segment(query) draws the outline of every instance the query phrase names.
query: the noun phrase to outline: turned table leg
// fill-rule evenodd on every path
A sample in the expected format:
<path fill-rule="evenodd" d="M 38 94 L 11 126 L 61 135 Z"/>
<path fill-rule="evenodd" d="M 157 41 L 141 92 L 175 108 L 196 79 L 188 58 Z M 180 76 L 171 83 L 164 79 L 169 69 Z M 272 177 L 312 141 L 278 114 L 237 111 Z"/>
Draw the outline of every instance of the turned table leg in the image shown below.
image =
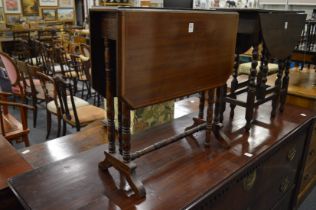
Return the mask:
<path fill-rule="evenodd" d="M 246 125 L 245 127 L 246 131 L 249 131 L 253 117 L 254 107 L 255 103 L 256 89 L 256 77 L 257 71 L 256 69 L 258 64 L 257 59 L 258 61 L 258 46 L 254 46 L 253 48 L 252 59 L 251 67 L 250 71 L 248 89 L 247 99 L 246 116 Z"/>
<path fill-rule="evenodd" d="M 239 54 L 236 54 L 235 57 L 233 71 L 233 75 L 232 73 L 233 78 L 231 82 L 230 97 L 234 99 L 238 98 L 237 97 L 235 93 L 235 92 L 238 88 L 238 82 L 237 78 L 238 76 L 239 60 Z M 234 114 L 234 110 L 236 106 L 235 104 L 231 103 L 230 106 L 231 110 L 230 114 L 230 118 L 233 118 Z"/>
<path fill-rule="evenodd" d="M 281 91 L 280 102 L 280 112 L 283 112 L 284 110 L 284 106 L 286 101 L 287 91 L 288 93 L 289 78 L 289 74 L 290 64 L 289 60 L 287 60 L 285 66 L 285 74 L 283 78 Z"/>
<path fill-rule="evenodd" d="M 257 81 L 257 98 L 260 99 L 264 99 L 265 97 L 266 86 L 268 71 L 268 56 L 267 52 L 266 47 L 267 46 L 263 45 L 261 61 L 260 67 L 260 71 L 258 72 Z"/>
<path fill-rule="evenodd" d="M 206 133 L 205 146 L 210 146 L 211 138 L 212 129 L 213 113 L 214 94 L 214 89 L 212 89 L 207 91 L 208 96 L 207 105 L 207 110 Z"/>
<path fill-rule="evenodd" d="M 275 93 L 274 100 L 272 100 L 272 107 L 271 116 L 272 118 L 275 117 L 277 109 L 278 109 L 280 102 L 280 95 L 282 78 L 284 67 L 284 61 L 279 61 L 279 67 L 277 75 L 277 78 L 275 82 Z"/>

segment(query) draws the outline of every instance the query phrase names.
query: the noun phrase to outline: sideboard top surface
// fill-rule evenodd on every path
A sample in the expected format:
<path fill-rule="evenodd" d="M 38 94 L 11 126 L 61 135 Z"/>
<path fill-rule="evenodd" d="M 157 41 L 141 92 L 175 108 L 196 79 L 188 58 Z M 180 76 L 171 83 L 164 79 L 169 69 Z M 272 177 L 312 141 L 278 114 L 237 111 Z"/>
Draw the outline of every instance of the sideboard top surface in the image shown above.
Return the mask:
<path fill-rule="evenodd" d="M 110 169 L 108 174 L 98 170 L 97 163 L 105 158 L 103 153 L 105 146 L 100 146 L 67 159 L 51 164 L 14 178 L 9 182 L 11 187 L 26 207 L 30 209 L 141 209 L 182 209 L 208 192 L 216 190 L 230 178 L 241 172 L 248 173 L 247 168 L 252 163 L 275 149 L 287 139 L 289 135 L 308 123 L 310 123 L 316 114 L 308 110 L 286 105 L 284 113 L 277 116 L 274 120 L 270 120 L 270 105 L 264 104 L 258 109 L 262 114 L 256 120 L 248 135 L 243 132 L 244 116 L 241 108 L 237 107 L 235 118 L 229 122 L 224 122 L 224 131 L 233 141 L 232 147 L 226 151 L 213 141 L 211 148 L 205 148 L 203 144 L 205 133 L 201 132 L 193 136 L 196 138 L 186 138 L 165 148 L 158 150 L 135 161 L 137 165 L 137 174 L 144 184 L 147 192 L 146 198 L 138 198 L 127 188 L 116 170 Z M 152 144 L 158 140 L 172 135 L 182 131 L 185 126 L 189 125 L 192 121 L 190 117 L 186 116 L 167 124 L 133 136 L 133 151 Z"/>

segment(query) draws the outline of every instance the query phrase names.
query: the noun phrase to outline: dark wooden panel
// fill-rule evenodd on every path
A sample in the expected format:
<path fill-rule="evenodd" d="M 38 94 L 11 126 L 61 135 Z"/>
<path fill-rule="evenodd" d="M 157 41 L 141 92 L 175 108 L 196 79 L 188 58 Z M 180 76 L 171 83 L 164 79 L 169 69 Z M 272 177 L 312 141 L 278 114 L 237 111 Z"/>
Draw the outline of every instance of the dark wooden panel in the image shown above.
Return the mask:
<path fill-rule="evenodd" d="M 305 23 L 306 14 L 277 13 L 273 13 L 269 14 L 260 14 L 260 20 L 262 33 L 265 44 L 270 54 L 273 58 L 284 59 L 291 55 L 300 38 L 301 33 Z"/>
<path fill-rule="evenodd" d="M 0 136 L 0 152 L 1 156 L 0 161 L 0 190 L 7 188 L 7 179 L 13 176 L 23 173 L 32 169 L 30 165 L 24 160 L 22 156 L 18 154 L 18 153 L 6 139 L 1 135 Z"/>
<path fill-rule="evenodd" d="M 122 41 L 119 45 L 118 51 L 119 57 L 118 62 L 120 66 L 118 67 L 119 95 L 133 108 L 138 108 L 158 103 L 165 101 L 223 85 L 228 78 L 232 70 L 236 38 L 238 15 L 234 13 L 206 12 L 182 11 L 166 11 L 162 10 L 154 11 L 137 11 L 122 10 L 121 20 L 122 26 L 120 34 Z M 190 23 L 194 24 L 194 28 L 192 33 L 188 32 Z"/>
<path fill-rule="evenodd" d="M 197 133 L 194 138 L 188 138 L 173 144 L 161 150 L 156 151 L 136 160 L 138 167 L 137 172 L 144 184 L 147 191 L 146 198 L 139 198 L 133 195 L 129 188 L 125 186 L 116 170 L 110 169 L 110 174 L 100 172 L 96 164 L 104 158 L 103 154 L 104 146 L 98 147 L 73 157 L 35 170 L 22 176 L 15 177 L 10 183 L 24 204 L 33 209 L 87 209 L 91 208 L 100 209 L 179 209 L 187 207 L 192 201 L 197 200 L 208 193 L 219 192 L 218 197 L 229 182 L 237 179 L 248 174 L 253 170 L 257 163 L 278 153 L 277 151 L 289 142 L 300 145 L 301 139 L 293 135 L 302 132 L 307 133 L 313 116 L 313 112 L 287 105 L 284 113 L 271 120 L 269 115 L 270 105 L 265 104 L 260 107 L 261 114 L 257 119 L 248 135 L 244 134 L 243 129 L 244 121 L 242 108 L 236 107 L 236 117 L 231 121 L 223 123 L 225 132 L 234 141 L 230 149 L 225 150 L 213 141 L 212 147 L 207 149 L 203 145 L 205 135 L 204 132 Z M 182 129 L 191 123 L 191 117 L 184 117 L 170 123 L 133 136 L 133 151 L 149 145 L 161 139 L 182 131 Z M 231 206 L 230 210 L 234 210 L 233 202 L 237 202 L 240 195 L 235 195 L 236 201 L 224 202 Z M 285 150 L 280 155 L 285 155 L 289 151 Z"/>

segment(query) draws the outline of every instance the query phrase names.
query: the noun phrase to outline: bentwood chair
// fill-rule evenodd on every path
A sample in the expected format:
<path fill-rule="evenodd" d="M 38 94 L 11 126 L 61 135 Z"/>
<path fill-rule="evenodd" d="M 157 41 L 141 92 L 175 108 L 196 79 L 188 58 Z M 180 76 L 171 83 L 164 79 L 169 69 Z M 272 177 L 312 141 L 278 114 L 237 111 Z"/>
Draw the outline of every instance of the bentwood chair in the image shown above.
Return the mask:
<path fill-rule="evenodd" d="M 58 95 L 61 106 L 61 110 L 64 122 L 65 122 L 80 131 L 81 127 L 83 127 L 95 121 L 100 120 L 105 120 L 105 110 L 103 109 L 89 104 L 84 106 L 78 107 L 75 102 L 75 97 L 73 96 L 73 92 L 71 84 L 67 82 L 60 76 L 54 76 L 54 80 L 56 84 Z M 66 127 L 64 127 L 63 134 L 64 136 L 66 133 Z M 70 103 L 68 102 L 70 98 Z"/>
<path fill-rule="evenodd" d="M 0 134 L 2 135 L 11 143 L 14 141 L 18 142 L 16 143 L 24 142 L 25 146 L 29 146 L 30 145 L 28 135 L 30 131 L 27 124 L 27 109 L 34 109 L 31 106 L 19 103 L 9 102 L 8 97 L 12 94 L 8 93 L 0 92 Z M 18 108 L 20 112 L 20 121 L 15 118 L 9 111 L 9 106 Z"/>

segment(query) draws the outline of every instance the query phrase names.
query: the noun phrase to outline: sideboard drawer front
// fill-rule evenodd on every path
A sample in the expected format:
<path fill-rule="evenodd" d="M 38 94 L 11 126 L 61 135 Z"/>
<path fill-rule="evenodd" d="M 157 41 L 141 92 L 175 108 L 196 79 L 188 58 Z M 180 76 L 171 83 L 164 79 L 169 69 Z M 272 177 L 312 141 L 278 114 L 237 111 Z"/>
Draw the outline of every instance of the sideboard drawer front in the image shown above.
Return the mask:
<path fill-rule="evenodd" d="M 252 168 L 246 173 L 239 176 L 235 179 L 228 183 L 226 188 L 224 187 L 216 192 L 206 200 L 192 209 L 223 210 L 245 210 L 249 209 L 262 210 L 272 209 L 280 199 L 281 200 L 286 194 L 292 194 L 292 189 L 296 182 L 298 167 L 301 160 L 306 139 L 307 134 L 303 132 L 298 132 L 298 133 L 289 138 L 289 140 L 278 148 L 255 163 Z"/>
<path fill-rule="evenodd" d="M 316 125 L 313 130 L 313 132 L 310 145 L 307 158 L 306 163 L 306 167 L 310 167 L 313 161 L 314 162 L 316 159 Z"/>
<path fill-rule="evenodd" d="M 292 186 L 290 191 L 286 193 L 282 199 L 271 209 L 273 210 L 288 210 L 290 209 L 291 201 L 292 199 L 294 186 Z"/>
<path fill-rule="evenodd" d="M 304 172 L 301 185 L 301 189 L 304 189 L 312 180 L 316 175 L 316 160 L 314 160 L 309 166 L 309 167 L 304 169 Z"/>

